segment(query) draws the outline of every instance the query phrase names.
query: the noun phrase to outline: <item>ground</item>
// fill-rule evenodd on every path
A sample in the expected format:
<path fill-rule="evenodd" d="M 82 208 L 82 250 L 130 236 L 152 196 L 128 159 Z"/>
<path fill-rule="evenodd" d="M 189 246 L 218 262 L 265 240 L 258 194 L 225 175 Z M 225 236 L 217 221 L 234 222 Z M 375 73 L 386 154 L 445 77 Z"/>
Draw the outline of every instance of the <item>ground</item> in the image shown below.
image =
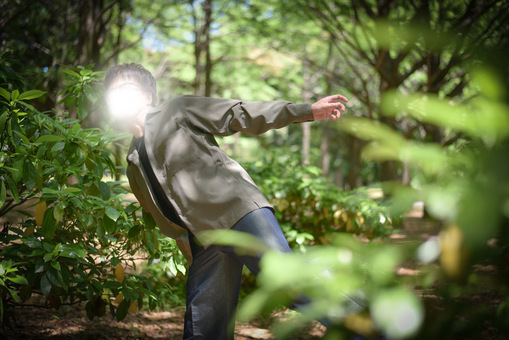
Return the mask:
<path fill-rule="evenodd" d="M 19 308 L 17 312 L 17 323 L 13 329 L 6 329 L 4 333 L 0 333 L 0 338 L 8 340 L 50 339 L 55 340 L 73 339 L 86 340 L 119 339 L 125 340 L 136 339 L 182 339 L 182 332 L 184 312 L 182 308 L 166 311 L 151 312 L 143 311 L 133 314 L 129 314 L 121 323 L 108 316 L 90 321 L 87 317 L 83 306 L 77 305 L 75 306 L 64 306 L 59 310 L 30 307 Z M 235 332 L 235 340 L 272 339 L 272 334 L 266 327 L 259 322 L 255 322 L 248 324 L 237 324 Z M 302 331 L 298 340 L 312 340 L 322 338 L 325 332 L 325 327 L 317 323 L 313 324 Z"/>

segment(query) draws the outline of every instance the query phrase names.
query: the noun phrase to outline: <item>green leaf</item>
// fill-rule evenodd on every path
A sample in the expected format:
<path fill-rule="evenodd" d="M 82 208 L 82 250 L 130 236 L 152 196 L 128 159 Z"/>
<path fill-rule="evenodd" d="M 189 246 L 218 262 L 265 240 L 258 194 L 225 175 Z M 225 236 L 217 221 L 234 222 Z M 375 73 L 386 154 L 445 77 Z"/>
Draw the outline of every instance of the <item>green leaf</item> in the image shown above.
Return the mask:
<path fill-rule="evenodd" d="M 10 95 L 8 91 L 3 88 L 0 87 L 0 95 L 8 101 L 10 100 Z"/>
<path fill-rule="evenodd" d="M 0 207 L 2 207 L 5 201 L 6 197 L 6 191 L 5 182 L 2 180 L 0 187 Z"/>
<path fill-rule="evenodd" d="M 25 109 L 25 110 L 29 110 L 33 112 L 34 112 L 38 111 L 31 105 L 23 101 L 18 101 L 18 103 L 22 105 Z"/>
<path fill-rule="evenodd" d="M 81 125 L 79 123 L 75 123 L 71 128 L 71 131 L 75 133 L 78 133 L 81 129 Z"/>
<path fill-rule="evenodd" d="M 12 101 L 16 101 L 19 95 L 19 90 L 14 90 L 12 93 Z"/>
<path fill-rule="evenodd" d="M 47 298 L 51 290 L 51 284 L 47 276 L 45 274 L 41 279 L 41 280 L 40 284 L 42 293 L 43 293 Z"/>
<path fill-rule="evenodd" d="M 106 211 L 106 215 L 114 221 L 116 221 L 119 217 L 121 214 L 118 210 L 112 207 L 107 207 L 105 213 Z"/>
<path fill-rule="evenodd" d="M 20 289 L 20 298 L 22 302 L 26 302 L 32 295 L 32 286 L 30 285 L 23 285 Z"/>
<path fill-rule="evenodd" d="M 121 287 L 123 285 L 120 282 L 111 280 L 109 281 L 104 281 L 102 285 L 103 288 L 108 289 L 117 289 Z"/>
<path fill-rule="evenodd" d="M 63 136 L 55 135 L 44 135 L 37 138 L 38 139 L 34 142 L 54 142 L 61 141 L 65 139 Z"/>
<path fill-rule="evenodd" d="M 11 191 L 11 194 L 14 199 L 16 203 L 18 203 L 20 202 L 19 198 L 19 194 L 16 183 L 14 181 L 11 177 L 5 175 L 4 178 L 4 179 L 8 184 Z"/>
<path fill-rule="evenodd" d="M 155 252 L 155 242 L 154 237 L 152 233 L 148 231 L 146 231 L 145 234 L 146 235 L 145 240 L 145 244 L 150 254 L 153 255 Z"/>
<path fill-rule="evenodd" d="M 93 71 L 89 69 L 84 69 L 80 71 L 80 74 L 83 76 L 87 76 L 93 73 Z"/>
<path fill-rule="evenodd" d="M 116 317 L 117 321 L 119 321 L 123 320 L 126 316 L 129 308 L 130 303 L 131 302 L 125 299 L 119 304 L 118 308 L 117 306 Z"/>
<path fill-rule="evenodd" d="M 53 252 L 54 248 L 55 250 L 55 245 L 52 244 L 48 242 L 43 242 L 43 248 L 48 252 Z"/>
<path fill-rule="evenodd" d="M 43 223 L 41 228 L 41 232 L 45 239 L 50 240 L 54 237 L 56 229 L 56 221 L 54 217 L 54 207 L 47 209 L 44 215 Z"/>
<path fill-rule="evenodd" d="M 16 291 L 7 287 L 6 287 L 8 291 L 14 300 L 18 303 L 20 302 L 19 296 L 18 295 Z"/>
<path fill-rule="evenodd" d="M 43 166 L 42 162 L 38 162 L 37 164 L 36 179 L 36 189 L 39 193 L 42 189 L 43 185 Z"/>
<path fill-rule="evenodd" d="M 65 69 L 64 68 L 63 72 L 68 75 L 69 75 L 77 80 L 80 80 L 81 78 L 81 76 L 77 73 L 71 70 Z"/>
<path fill-rule="evenodd" d="M 57 271 L 53 268 L 51 267 L 47 269 L 46 275 L 53 286 L 60 287 L 61 285 L 59 281 L 61 282 L 61 276 L 59 280 L 58 276 L 59 276 Z"/>
<path fill-rule="evenodd" d="M 54 189 L 48 188 L 46 188 L 46 187 L 42 189 L 42 192 L 45 194 L 55 195 L 59 195 L 60 193 L 60 191 Z"/>
<path fill-rule="evenodd" d="M 51 149 L 51 152 L 56 153 L 62 151 L 65 147 L 65 142 L 56 142 Z"/>
<path fill-rule="evenodd" d="M 0 117 L 0 135 L 4 132 L 5 128 L 5 125 L 8 117 L 8 113 L 6 110 Z"/>
<path fill-rule="evenodd" d="M 37 179 L 36 169 L 32 162 L 27 159 L 27 160 L 23 169 L 23 181 L 27 188 L 27 189 L 31 190 L 35 187 Z"/>
<path fill-rule="evenodd" d="M 54 217 L 57 223 L 58 223 L 61 221 L 62 221 L 64 214 L 64 209 L 62 205 L 60 204 L 59 204 L 55 206 L 54 213 Z"/>
<path fill-rule="evenodd" d="M 129 239 L 136 237 L 140 234 L 141 230 L 141 226 L 139 225 L 135 225 L 129 230 L 128 234 L 128 238 L 131 238 Z"/>
<path fill-rule="evenodd" d="M 56 269 L 58 271 L 62 270 L 61 269 L 61 266 L 59 262 L 52 261 L 51 263 L 50 263 L 52 267 Z"/>
<path fill-rule="evenodd" d="M 85 258 L 87 255 L 86 250 L 81 245 L 77 244 L 64 244 L 63 246 L 62 244 L 60 256 L 72 258 Z"/>
<path fill-rule="evenodd" d="M 27 136 L 23 133 L 19 131 L 12 131 L 18 135 L 23 143 L 23 144 L 27 144 L 27 146 L 30 142 Z"/>
<path fill-rule="evenodd" d="M 54 256 L 52 253 L 46 253 L 43 258 L 46 261 L 44 262 L 48 262 L 52 260 Z"/>
<path fill-rule="evenodd" d="M 92 301 L 88 301 L 86 305 L 85 306 L 87 317 L 90 319 L 88 320 L 93 320 L 95 316 L 94 309 L 94 303 L 93 305 Z"/>
<path fill-rule="evenodd" d="M 105 183 L 101 181 L 99 185 L 99 189 L 102 197 L 103 199 L 108 200 L 111 196 L 111 194 L 109 186 Z"/>
<path fill-rule="evenodd" d="M 27 91 L 19 95 L 18 101 L 19 100 L 28 100 L 38 98 L 42 96 L 46 93 L 45 91 L 35 90 L 29 90 L 31 91 Z"/>
<path fill-rule="evenodd" d="M 20 284 L 27 285 L 28 283 L 27 279 L 25 277 L 18 275 L 14 276 L 16 277 L 7 277 L 5 278 L 15 283 Z"/>
<path fill-rule="evenodd" d="M 145 225 L 146 228 L 148 229 L 152 229 L 156 227 L 156 223 L 152 215 L 144 211 L 143 211 L 142 215 Z"/>
<path fill-rule="evenodd" d="M 116 229 L 116 222 L 107 216 L 106 215 L 103 219 L 103 227 L 106 232 L 110 234 L 112 234 L 114 233 Z"/>
<path fill-rule="evenodd" d="M 102 238 L 105 234 L 104 224 L 102 223 L 97 226 L 97 230 L 96 233 L 97 237 Z"/>
<path fill-rule="evenodd" d="M 55 255 L 58 255 L 61 249 L 61 243 L 57 243 L 59 244 L 56 244 L 53 250 L 52 249 L 52 253 Z"/>
<path fill-rule="evenodd" d="M 85 94 L 88 99 L 89 100 L 93 103 L 95 103 L 97 100 L 97 95 L 93 88 L 90 86 L 85 86 L 84 89 Z"/>
<path fill-rule="evenodd" d="M 16 145 L 20 145 L 21 143 L 21 138 L 16 134 L 14 133 L 17 131 L 23 131 L 19 124 L 18 119 L 11 119 L 10 122 L 10 126 L 8 126 L 9 132 L 9 133 L 11 136 L 11 141 Z"/>
<path fill-rule="evenodd" d="M 12 179 L 13 179 L 15 184 L 17 184 L 19 182 L 23 175 L 24 163 L 25 163 L 23 158 L 22 158 L 15 160 L 12 165 L 13 165 L 12 172 L 11 170 L 12 175 Z"/>
<path fill-rule="evenodd" d="M 73 278 L 73 273 L 72 275 L 67 267 L 68 266 L 63 265 L 59 271 L 59 273 L 62 279 L 61 284 L 62 282 L 62 287 L 66 290 L 68 290 L 70 285 L 70 279 Z"/>
<path fill-rule="evenodd" d="M 81 189 L 80 188 L 72 187 L 68 187 L 63 190 L 62 189 L 62 193 L 67 194 L 75 194 L 81 192 Z"/>

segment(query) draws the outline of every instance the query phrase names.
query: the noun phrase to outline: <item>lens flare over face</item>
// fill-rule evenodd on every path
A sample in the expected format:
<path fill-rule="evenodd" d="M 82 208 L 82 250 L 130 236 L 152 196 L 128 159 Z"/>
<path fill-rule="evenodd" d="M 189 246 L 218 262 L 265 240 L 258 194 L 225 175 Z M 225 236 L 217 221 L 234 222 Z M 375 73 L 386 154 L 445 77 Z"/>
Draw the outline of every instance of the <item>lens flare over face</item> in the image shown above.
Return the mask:
<path fill-rule="evenodd" d="M 148 105 L 148 100 L 147 96 L 138 85 L 131 83 L 125 83 L 118 86 L 108 89 L 106 97 L 107 102 L 110 114 L 117 118 L 132 118 L 142 111 L 144 107 Z"/>

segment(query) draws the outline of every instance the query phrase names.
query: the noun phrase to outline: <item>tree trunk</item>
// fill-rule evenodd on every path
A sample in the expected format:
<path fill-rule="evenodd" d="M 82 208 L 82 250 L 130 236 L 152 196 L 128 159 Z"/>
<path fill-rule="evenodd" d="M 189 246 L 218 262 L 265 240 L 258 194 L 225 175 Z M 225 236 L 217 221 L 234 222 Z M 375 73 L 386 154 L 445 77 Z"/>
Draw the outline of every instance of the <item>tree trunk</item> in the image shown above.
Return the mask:
<path fill-rule="evenodd" d="M 380 78 L 380 90 L 381 98 L 383 98 L 385 93 L 390 90 L 397 89 L 400 85 L 401 79 L 399 73 L 399 65 L 400 61 L 396 58 L 391 58 L 390 54 L 387 50 L 381 49 L 378 53 L 377 62 L 378 66 L 377 68 Z M 399 171 L 399 161 L 392 160 L 380 162 L 380 179 L 382 182 L 389 181 L 400 181 Z M 395 122 L 396 123 L 395 119 L 391 117 L 381 116 L 380 121 L 392 129 L 397 131 Z"/>
<path fill-rule="evenodd" d="M 195 72 L 194 89 L 195 95 L 201 95 L 210 96 L 211 90 L 211 79 L 210 79 L 212 67 L 210 52 L 210 28 L 212 21 L 212 0 L 205 0 L 202 6 L 203 6 L 204 15 L 203 20 L 201 20 L 194 9 L 194 0 L 190 0 L 190 3 L 193 8 L 192 14 L 194 22 L 195 39 L 194 46 L 195 68 Z M 205 87 L 202 83 L 202 77 L 205 76 Z M 205 55 L 205 66 L 202 58 L 203 52 Z"/>
<path fill-rule="evenodd" d="M 331 155 L 329 150 L 330 146 L 331 133 L 329 125 L 330 124 L 330 120 L 323 120 L 321 126 L 322 124 L 322 134 L 320 144 L 320 166 L 322 170 L 323 177 L 328 177 L 330 168 L 331 159 Z"/>
<path fill-rule="evenodd" d="M 332 132 L 330 128 L 330 120 L 324 120 L 321 125 L 322 127 L 322 132 L 320 144 L 320 166 L 324 177 L 328 177 L 329 175 L 331 159 L 330 145 L 330 141 L 332 137 Z M 334 47 L 333 42 L 333 38 L 329 33 L 329 42 L 327 58 L 327 74 L 333 74 L 335 70 L 336 65 L 333 58 L 333 51 Z M 332 91 L 331 77 L 327 76 L 325 77 L 326 83 L 326 93 L 331 95 Z"/>
<path fill-rule="evenodd" d="M 401 162 L 393 160 L 383 161 L 380 164 L 380 179 L 382 182 L 393 181 L 401 182 L 400 168 Z M 386 125 L 395 130 L 395 120 L 391 117 L 382 117 L 381 121 Z"/>
<path fill-rule="evenodd" d="M 359 139 L 351 135 L 348 139 L 348 152 L 351 164 L 347 176 L 346 181 L 346 185 L 345 189 L 350 190 L 357 188 L 361 185 L 360 173 L 361 165 L 361 154 L 364 143 Z"/>
<path fill-rule="evenodd" d="M 77 65 L 87 65 L 93 63 L 97 64 L 100 63 L 100 51 L 105 41 L 106 26 L 111 18 L 111 11 L 105 11 L 103 0 L 80 0 L 78 9 L 79 13 L 79 26 L 77 50 Z"/>
<path fill-rule="evenodd" d="M 205 18 L 204 28 L 205 34 L 205 92 L 205 96 L 211 96 L 212 86 L 211 76 L 212 68 L 210 45 L 211 40 L 210 35 L 210 29 L 212 21 L 212 0 L 206 0 L 203 5 L 204 6 Z"/>
<path fill-rule="evenodd" d="M 309 122 L 301 123 L 302 135 L 302 165 L 306 166 L 310 164 L 310 157 L 311 135 L 311 128 Z M 312 95 L 310 89 L 309 91 L 310 77 L 309 64 L 307 60 L 306 51 L 304 51 L 303 72 L 303 77 L 304 81 L 302 99 L 304 103 L 308 103 L 311 99 Z"/>

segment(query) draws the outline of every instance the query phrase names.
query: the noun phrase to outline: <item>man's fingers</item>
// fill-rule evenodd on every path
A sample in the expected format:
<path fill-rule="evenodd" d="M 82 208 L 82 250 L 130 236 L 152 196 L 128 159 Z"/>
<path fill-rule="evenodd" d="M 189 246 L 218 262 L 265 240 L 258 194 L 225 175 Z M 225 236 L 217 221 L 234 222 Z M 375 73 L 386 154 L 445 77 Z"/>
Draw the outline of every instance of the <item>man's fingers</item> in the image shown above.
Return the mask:
<path fill-rule="evenodd" d="M 344 113 L 345 109 L 345 105 L 343 103 L 339 102 L 335 102 L 331 103 L 324 104 L 325 108 L 332 109 L 340 108 Z"/>
<path fill-rule="evenodd" d="M 331 119 L 335 120 L 340 118 L 342 112 L 345 112 L 346 108 L 344 104 L 348 102 L 348 99 L 344 96 L 339 94 L 335 94 L 323 98 L 316 102 L 312 104 L 312 109 L 313 115 L 316 120 Z"/>
<path fill-rule="evenodd" d="M 332 95 L 325 98 L 332 101 L 332 100 L 336 101 L 334 100 L 340 100 L 344 102 L 348 102 L 348 100 L 345 96 L 338 94 L 334 94 L 336 95 Z"/>

